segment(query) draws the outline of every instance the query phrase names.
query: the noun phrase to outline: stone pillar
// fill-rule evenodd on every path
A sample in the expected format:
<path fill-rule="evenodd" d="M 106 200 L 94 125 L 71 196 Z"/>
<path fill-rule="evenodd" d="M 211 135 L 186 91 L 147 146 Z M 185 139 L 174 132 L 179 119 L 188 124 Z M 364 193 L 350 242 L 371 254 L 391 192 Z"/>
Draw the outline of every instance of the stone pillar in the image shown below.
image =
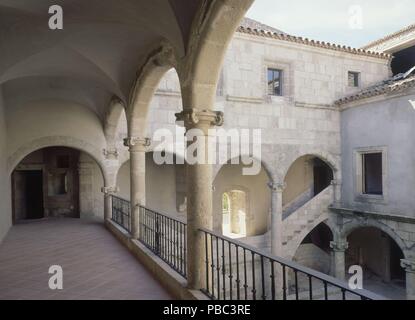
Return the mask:
<path fill-rule="evenodd" d="M 282 207 L 282 194 L 286 186 L 285 183 L 268 183 L 271 190 L 271 251 L 272 255 L 282 257 L 283 255 L 282 249 L 283 235 L 283 230 Z"/>
<path fill-rule="evenodd" d="M 131 217 L 131 234 L 134 239 L 139 239 L 139 207 L 140 205 L 144 206 L 146 201 L 145 184 L 145 167 L 146 151 L 150 144 L 150 139 L 146 138 L 132 137 L 124 139 L 124 145 L 129 147 L 130 155 L 130 195 Z"/>
<path fill-rule="evenodd" d="M 196 155 L 200 157 L 196 163 L 189 163 L 189 156 L 193 157 L 194 153 L 189 147 L 187 151 L 186 171 L 187 201 L 187 252 L 188 274 L 187 279 L 189 288 L 197 290 L 204 287 L 206 279 L 204 237 L 198 229 L 203 228 L 212 230 L 212 166 L 208 160 L 208 130 L 214 126 L 222 125 L 223 121 L 223 113 L 206 110 L 192 109 L 185 109 L 183 112 L 176 114 L 177 121 L 184 122 L 187 135 L 191 134 L 198 142 L 202 142 L 196 151 Z M 194 141 L 188 141 L 189 146 Z"/>
<path fill-rule="evenodd" d="M 333 251 L 334 267 L 334 276 L 339 279 L 344 281 L 345 279 L 345 251 L 347 250 L 348 246 L 348 245 L 347 241 L 331 241 L 330 243 L 330 247 L 331 247 Z"/>
<path fill-rule="evenodd" d="M 119 190 L 119 188 L 114 186 L 112 187 L 105 187 L 101 188 L 101 191 L 104 195 L 104 222 L 112 219 L 112 195 L 116 194 Z"/>
<path fill-rule="evenodd" d="M 341 185 L 342 185 L 340 180 L 332 180 L 331 183 L 333 190 L 333 206 L 337 208 L 340 207 L 341 207 Z"/>
<path fill-rule="evenodd" d="M 404 268 L 406 272 L 406 294 L 407 300 L 415 300 L 415 259 L 403 259 L 402 258 L 401 263 L 402 268 Z"/>
<path fill-rule="evenodd" d="M 78 164 L 79 184 L 79 209 L 81 218 L 91 218 L 94 214 L 94 210 L 93 187 L 93 165 L 92 161 L 88 161 L 89 159 L 86 160 L 81 158 Z"/>

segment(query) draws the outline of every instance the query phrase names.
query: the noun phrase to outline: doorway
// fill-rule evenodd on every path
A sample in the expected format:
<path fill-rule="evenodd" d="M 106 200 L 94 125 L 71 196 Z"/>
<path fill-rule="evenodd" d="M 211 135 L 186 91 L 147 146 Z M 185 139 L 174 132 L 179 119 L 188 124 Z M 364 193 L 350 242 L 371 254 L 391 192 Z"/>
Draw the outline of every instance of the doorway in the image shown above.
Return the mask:
<path fill-rule="evenodd" d="M 14 221 L 40 219 L 44 217 L 43 182 L 43 170 L 31 170 L 29 171 L 15 171 L 13 175 L 13 203 Z"/>

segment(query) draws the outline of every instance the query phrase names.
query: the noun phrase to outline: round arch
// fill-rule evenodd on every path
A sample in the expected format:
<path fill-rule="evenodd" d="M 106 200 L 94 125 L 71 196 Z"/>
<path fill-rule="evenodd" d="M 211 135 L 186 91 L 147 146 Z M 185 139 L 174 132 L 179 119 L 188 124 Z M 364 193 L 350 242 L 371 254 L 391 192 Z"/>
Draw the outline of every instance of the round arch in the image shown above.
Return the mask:
<path fill-rule="evenodd" d="M 285 178 L 292 165 L 298 160 L 304 157 L 308 156 L 317 158 L 326 163 L 332 170 L 334 179 L 341 180 L 341 173 L 339 160 L 338 160 L 332 155 L 326 152 L 309 151 L 311 152 L 298 153 L 293 156 L 289 158 L 282 166 L 281 172 L 282 176 L 282 180 Z"/>
<path fill-rule="evenodd" d="M 104 179 L 104 183 L 107 184 L 109 180 L 109 175 L 106 169 L 104 161 L 102 157 L 102 153 L 92 145 L 87 142 L 72 137 L 60 136 L 52 136 L 50 137 L 45 137 L 34 140 L 31 141 L 22 146 L 16 151 L 8 158 L 8 175 L 10 176 L 16 167 L 25 157 L 33 152 L 44 148 L 51 147 L 66 147 L 75 149 L 84 152 L 93 158 L 97 163 L 100 169 Z"/>
<path fill-rule="evenodd" d="M 363 224 L 357 221 L 354 221 L 344 225 L 340 233 L 341 239 L 346 239 L 352 232 L 362 228 L 366 228 L 371 227 L 382 231 L 388 235 L 392 239 L 393 239 L 402 251 L 406 259 L 409 255 L 408 249 L 403 240 L 387 225 L 380 222 L 371 220 L 368 220 Z"/>
<path fill-rule="evenodd" d="M 273 173 L 272 169 L 272 165 L 266 161 L 262 159 L 260 160 L 254 157 L 251 157 L 254 161 L 260 164 L 262 169 L 265 171 L 268 177 L 270 183 L 276 182 L 275 176 Z M 225 164 L 217 165 L 213 167 L 213 168 L 212 180 L 214 181 L 221 170 L 223 168 L 227 165 L 229 165 L 233 159 L 235 159 L 239 158 L 244 155 L 238 155 L 237 157 L 229 158 Z M 240 165 L 242 166 L 243 165 L 240 160 Z"/>

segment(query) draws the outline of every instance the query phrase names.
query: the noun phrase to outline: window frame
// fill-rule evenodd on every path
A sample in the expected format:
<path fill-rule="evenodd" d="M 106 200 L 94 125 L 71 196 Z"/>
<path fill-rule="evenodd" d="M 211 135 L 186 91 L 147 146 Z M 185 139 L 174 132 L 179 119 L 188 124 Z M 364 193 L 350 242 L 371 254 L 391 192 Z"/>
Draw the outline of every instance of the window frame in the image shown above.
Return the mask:
<path fill-rule="evenodd" d="M 349 88 L 360 88 L 361 86 L 361 72 L 357 71 L 350 71 L 350 69 L 347 73 L 347 84 Z M 350 85 L 349 78 L 350 74 L 354 74 L 352 75 L 357 76 L 357 85 Z M 356 78 L 353 79 L 356 80 Z"/>
<path fill-rule="evenodd" d="M 275 67 L 267 67 L 267 74 L 266 72 L 267 78 L 267 95 L 273 97 L 283 97 L 284 95 L 284 73 L 285 73 L 284 69 Z M 270 71 L 274 73 L 277 72 L 279 72 L 279 78 L 280 84 L 279 86 L 280 90 L 280 94 L 275 94 L 275 90 L 271 95 L 269 88 L 269 75 Z"/>
<path fill-rule="evenodd" d="M 388 160 L 387 147 L 384 146 L 380 147 L 374 147 L 358 148 L 354 150 L 354 185 L 355 201 L 366 202 L 383 203 L 387 203 L 388 195 L 387 180 L 388 182 Z M 364 178 L 364 170 L 363 165 L 364 155 L 369 154 L 373 154 L 376 153 L 382 153 L 382 194 L 371 194 L 365 193 Z"/>

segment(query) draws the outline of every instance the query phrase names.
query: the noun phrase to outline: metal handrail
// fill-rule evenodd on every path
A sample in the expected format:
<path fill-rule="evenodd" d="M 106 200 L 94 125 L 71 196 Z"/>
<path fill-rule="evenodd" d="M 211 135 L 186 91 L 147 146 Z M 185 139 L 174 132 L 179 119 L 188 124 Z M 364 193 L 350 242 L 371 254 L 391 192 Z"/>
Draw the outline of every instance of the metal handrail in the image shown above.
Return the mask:
<path fill-rule="evenodd" d="M 142 243 L 164 261 L 172 268 L 185 278 L 187 277 L 187 225 L 185 221 L 162 214 L 143 206 L 139 206 L 140 223 L 139 236 L 138 240 Z"/>
<path fill-rule="evenodd" d="M 312 278 L 323 282 L 325 291 L 325 298 L 328 300 L 327 288 L 329 285 L 341 290 L 343 300 L 346 300 L 346 292 L 361 298 L 363 300 L 387 300 L 386 298 L 364 289 L 359 290 L 351 289 L 345 282 L 315 270 L 302 266 L 295 262 L 279 257 L 271 255 L 263 250 L 251 246 L 234 239 L 229 238 L 218 233 L 204 228 L 198 229 L 205 234 L 206 264 L 206 287 L 203 291 L 212 298 L 218 299 L 217 295 L 215 296 L 209 288 L 215 288 L 213 281 L 214 273 L 213 271 L 216 267 L 216 270 L 222 269 L 221 274 L 225 281 L 225 267 L 230 264 L 230 271 L 232 272 L 232 257 L 235 259 L 231 253 L 231 246 L 232 244 L 238 253 L 238 248 L 251 253 L 253 260 L 255 255 L 260 257 L 261 267 L 261 272 L 264 273 L 264 260 L 271 262 L 272 268 L 272 273 L 270 277 L 273 281 L 275 277 L 274 268 L 274 262 L 283 267 L 283 275 L 284 279 L 283 288 L 283 298 L 287 299 L 286 275 L 286 268 L 291 270 L 295 273 L 296 300 L 299 296 L 297 273 L 305 274 L 310 279 L 310 287 L 312 286 L 311 282 Z M 219 245 L 218 248 L 216 265 L 214 265 L 215 255 L 211 252 L 214 248 L 208 248 L 210 243 L 212 243 L 212 239 L 216 239 L 216 245 L 221 240 L 223 248 L 221 253 Z M 225 248 L 225 241 L 229 250 L 229 256 L 228 263 L 225 262 L 226 255 L 223 249 Z M 224 286 L 227 283 L 222 283 L 222 288 L 217 293 L 221 291 L 226 291 Z M 233 274 L 229 274 L 228 279 L 236 278 Z M 310 300 L 313 295 L 312 288 L 310 288 Z M 230 282 L 230 295 L 232 295 L 232 286 Z M 262 282 L 266 278 L 262 273 Z M 255 279 L 253 279 L 254 289 L 255 292 Z M 222 264 L 218 261 L 222 258 Z M 264 282 L 261 286 L 264 287 Z M 224 292 L 224 298 L 226 297 Z"/>

